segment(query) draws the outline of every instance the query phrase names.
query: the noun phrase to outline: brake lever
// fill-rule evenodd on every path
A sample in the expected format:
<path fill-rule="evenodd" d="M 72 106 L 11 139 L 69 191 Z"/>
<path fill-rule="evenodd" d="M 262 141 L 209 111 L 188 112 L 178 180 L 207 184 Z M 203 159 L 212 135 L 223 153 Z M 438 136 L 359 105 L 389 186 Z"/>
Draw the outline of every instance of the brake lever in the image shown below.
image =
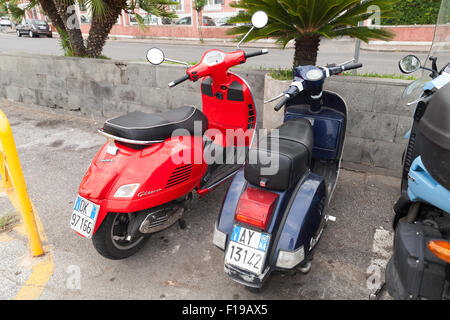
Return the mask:
<path fill-rule="evenodd" d="M 264 104 L 266 104 L 274 101 L 279 99 L 285 95 L 285 93 L 281 93 L 281 94 L 266 101 L 264 101 Z"/>

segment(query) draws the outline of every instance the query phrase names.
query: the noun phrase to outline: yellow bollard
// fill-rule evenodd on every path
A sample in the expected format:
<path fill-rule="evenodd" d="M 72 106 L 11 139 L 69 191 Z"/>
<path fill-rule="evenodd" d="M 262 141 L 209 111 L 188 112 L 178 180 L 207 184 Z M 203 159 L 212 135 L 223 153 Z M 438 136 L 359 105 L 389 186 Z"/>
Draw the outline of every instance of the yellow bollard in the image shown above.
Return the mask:
<path fill-rule="evenodd" d="M 13 195 L 8 191 L 8 195 L 13 203 L 20 209 L 27 233 L 31 250 L 33 256 L 39 256 L 44 254 L 31 203 L 27 190 L 25 181 L 21 167 L 10 125 L 5 115 L 1 109 L 0 112 L 0 172 L 3 182 L 3 188 L 8 189 L 13 189 Z"/>

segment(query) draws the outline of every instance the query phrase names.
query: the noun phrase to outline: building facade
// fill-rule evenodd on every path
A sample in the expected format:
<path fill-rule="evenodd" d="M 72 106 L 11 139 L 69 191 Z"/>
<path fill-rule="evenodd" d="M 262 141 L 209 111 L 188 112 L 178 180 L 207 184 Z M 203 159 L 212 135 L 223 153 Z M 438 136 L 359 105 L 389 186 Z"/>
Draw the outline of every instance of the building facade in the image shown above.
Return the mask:
<path fill-rule="evenodd" d="M 178 17 L 171 20 L 154 16 L 138 8 L 135 12 L 144 18 L 145 28 L 143 29 L 139 27 L 134 14 L 123 11 L 117 20 L 110 33 L 110 37 L 137 38 L 190 39 L 200 39 L 197 21 L 198 21 L 198 14 L 193 8 L 193 0 L 173 0 L 179 4 L 172 6 Z M 224 39 L 231 37 L 226 34 L 231 26 L 226 23 L 229 18 L 238 14 L 238 9 L 233 8 L 229 5 L 236 0 L 209 0 L 200 15 L 202 23 L 201 30 L 204 39 Z M 83 34 L 88 34 L 90 27 L 90 15 L 88 8 L 76 6 L 76 11 L 80 24 L 81 29 Z M 47 19 L 38 7 L 36 8 L 26 11 L 26 18 L 35 19 Z"/>

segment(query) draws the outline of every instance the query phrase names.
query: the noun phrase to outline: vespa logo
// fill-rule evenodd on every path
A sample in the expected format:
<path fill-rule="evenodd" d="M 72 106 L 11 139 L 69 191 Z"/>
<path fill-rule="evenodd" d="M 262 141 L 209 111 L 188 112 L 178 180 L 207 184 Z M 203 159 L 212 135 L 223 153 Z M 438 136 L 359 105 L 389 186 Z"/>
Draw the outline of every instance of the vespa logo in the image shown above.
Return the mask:
<path fill-rule="evenodd" d="M 136 196 L 141 197 L 148 195 L 161 191 L 162 190 L 161 188 L 156 190 L 150 191 L 145 191 L 138 193 L 138 195 Z"/>

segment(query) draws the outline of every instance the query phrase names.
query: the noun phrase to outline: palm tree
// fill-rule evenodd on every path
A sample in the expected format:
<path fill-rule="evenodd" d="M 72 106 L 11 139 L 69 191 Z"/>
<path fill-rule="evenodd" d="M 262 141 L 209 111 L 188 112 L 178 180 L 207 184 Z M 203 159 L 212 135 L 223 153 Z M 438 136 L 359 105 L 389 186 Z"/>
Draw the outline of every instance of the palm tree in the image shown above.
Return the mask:
<path fill-rule="evenodd" d="M 359 26 L 358 23 L 367 20 L 374 13 L 369 8 L 380 8 L 381 17 L 386 17 L 392 14 L 392 4 L 399 0 L 370 0 L 366 1 L 356 0 L 242 0 L 232 4 L 234 8 L 246 9 L 229 21 L 233 23 L 246 23 L 247 25 L 236 27 L 231 30 L 229 34 L 244 34 L 248 32 L 252 14 L 259 10 L 265 11 L 269 17 L 269 21 L 266 27 L 253 32 L 245 41 L 258 39 L 273 38 L 284 48 L 292 39 L 295 45 L 294 66 L 302 65 L 315 65 L 321 38 L 333 38 L 348 36 L 367 42 L 371 39 L 388 40 L 392 39 L 393 34 L 384 29 Z"/>

